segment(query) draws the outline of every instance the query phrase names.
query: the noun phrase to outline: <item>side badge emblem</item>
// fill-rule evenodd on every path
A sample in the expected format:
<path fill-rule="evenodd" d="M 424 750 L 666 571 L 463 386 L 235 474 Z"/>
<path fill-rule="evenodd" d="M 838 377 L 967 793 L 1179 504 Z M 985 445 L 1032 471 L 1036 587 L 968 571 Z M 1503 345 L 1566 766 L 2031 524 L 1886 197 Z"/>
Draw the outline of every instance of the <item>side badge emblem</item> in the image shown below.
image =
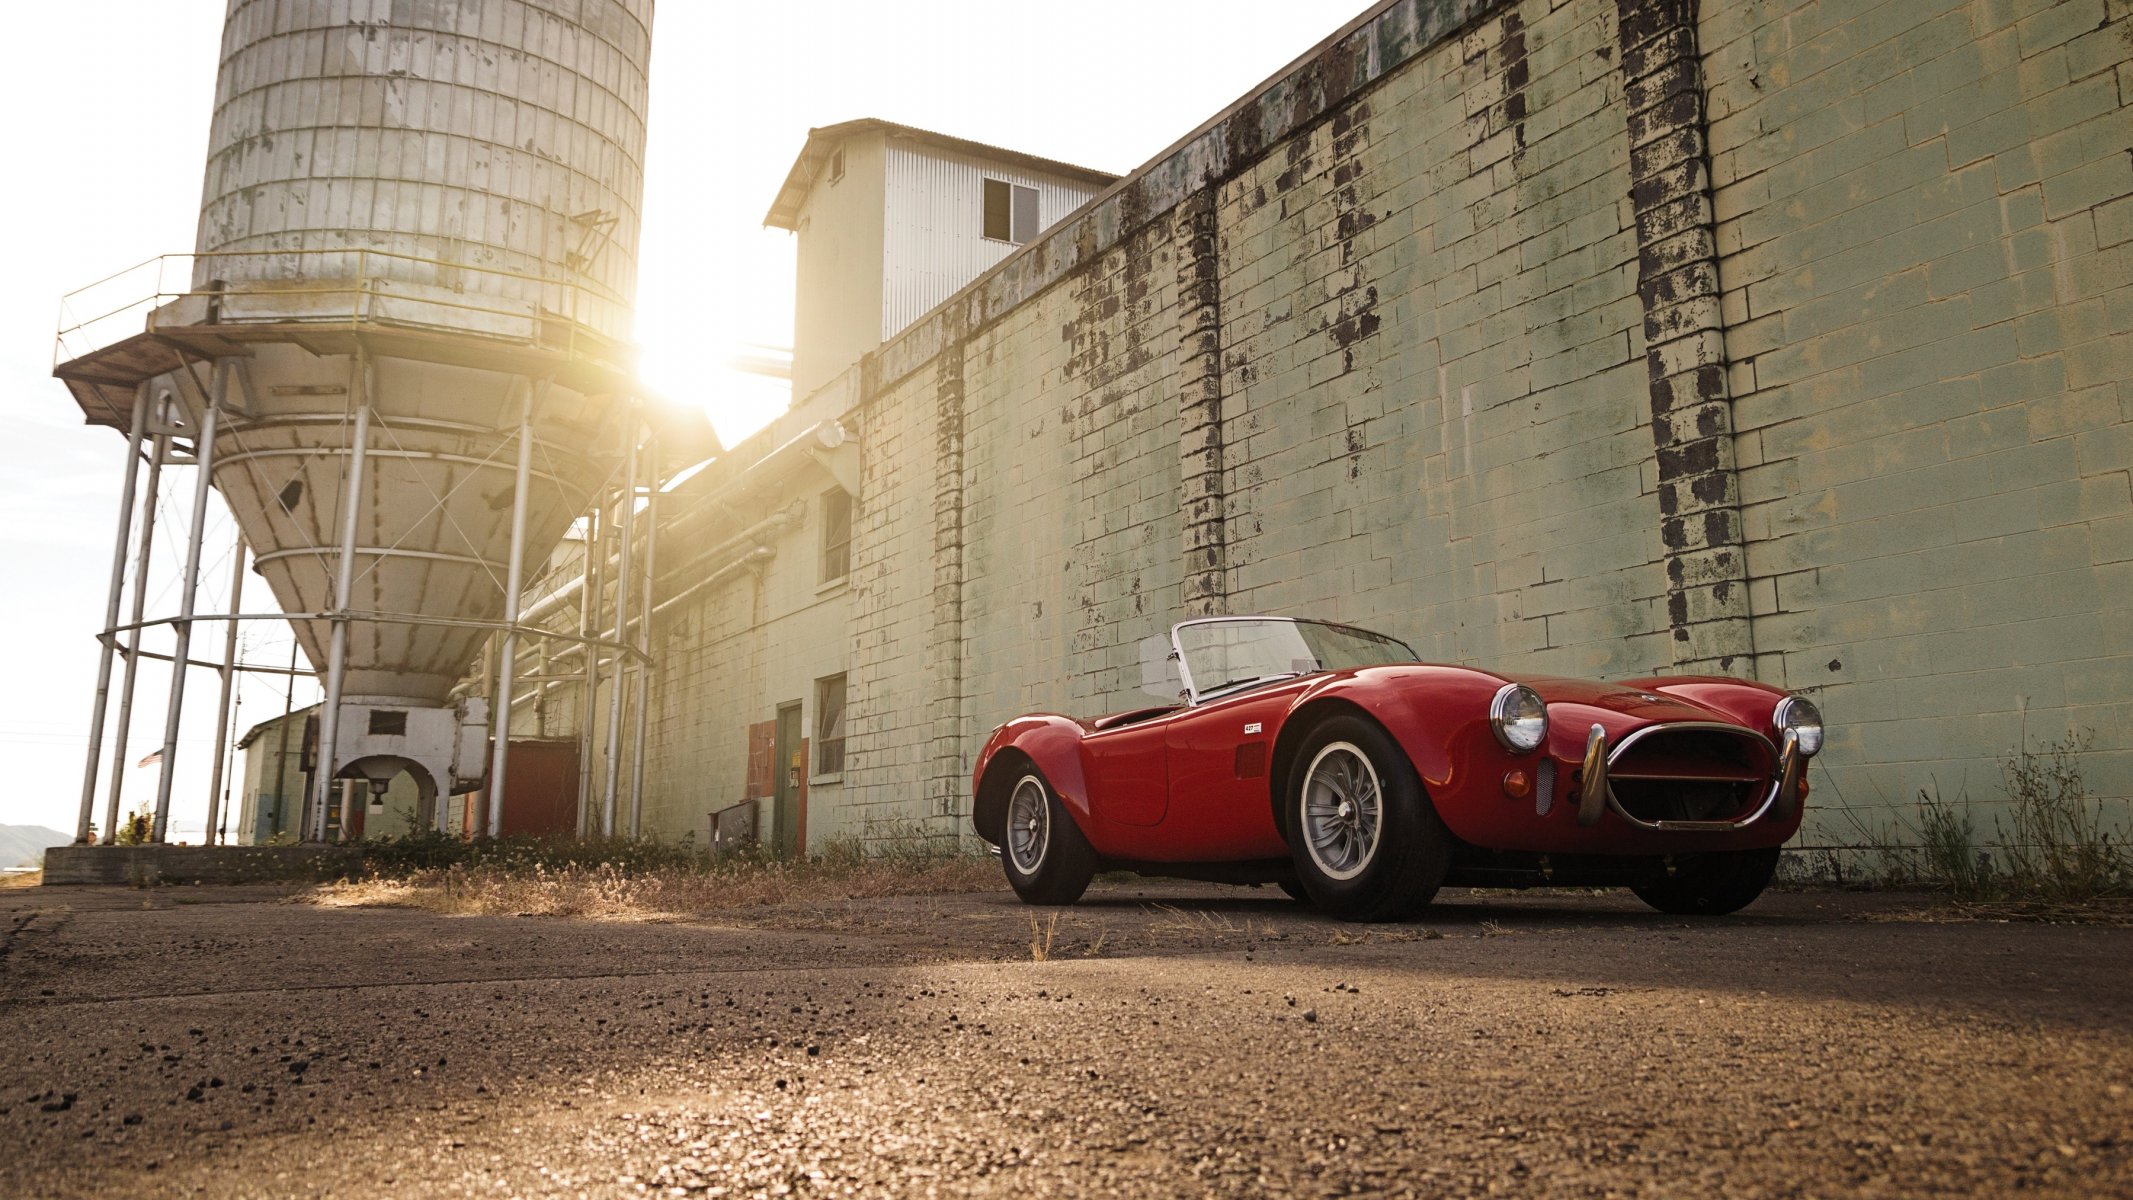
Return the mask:
<path fill-rule="evenodd" d="M 1244 731 L 1246 735 L 1260 734 L 1263 728 L 1262 723 L 1256 722 L 1245 724 Z"/>

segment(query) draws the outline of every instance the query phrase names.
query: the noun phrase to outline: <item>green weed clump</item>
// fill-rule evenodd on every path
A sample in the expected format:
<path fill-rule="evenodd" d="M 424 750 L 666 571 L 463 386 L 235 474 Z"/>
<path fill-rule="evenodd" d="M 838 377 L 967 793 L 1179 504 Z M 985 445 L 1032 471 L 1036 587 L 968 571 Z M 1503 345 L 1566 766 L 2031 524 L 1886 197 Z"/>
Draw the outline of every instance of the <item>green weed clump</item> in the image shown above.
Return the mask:
<path fill-rule="evenodd" d="M 2107 819 L 2106 800 L 2090 795 L 2079 759 L 2092 743 L 2093 733 L 2081 732 L 2033 747 L 2028 743 L 2000 760 L 2001 787 L 2006 803 L 2004 816 L 1994 816 L 1992 842 L 1982 841 L 1966 794 L 1945 800 L 1936 788 L 1920 790 L 1916 824 L 1874 839 L 1887 883 L 1929 886 L 1969 901 L 2016 900 L 2077 904 L 2101 898 L 2133 895 L 2133 859 L 2123 827 Z"/>
<path fill-rule="evenodd" d="M 2104 817 L 2104 801 L 2088 794 L 2078 757 L 2092 745 L 2093 732 L 2068 735 L 2034 750 L 2026 746 L 2001 762 L 2003 790 L 2011 802 L 2008 828 L 1997 827 L 2007 862 L 2006 878 L 2011 890 L 2022 895 L 2063 902 L 2079 902 L 2103 896 L 2133 894 L 2133 857 L 2129 857 L 2124 828 L 2113 829 Z"/>

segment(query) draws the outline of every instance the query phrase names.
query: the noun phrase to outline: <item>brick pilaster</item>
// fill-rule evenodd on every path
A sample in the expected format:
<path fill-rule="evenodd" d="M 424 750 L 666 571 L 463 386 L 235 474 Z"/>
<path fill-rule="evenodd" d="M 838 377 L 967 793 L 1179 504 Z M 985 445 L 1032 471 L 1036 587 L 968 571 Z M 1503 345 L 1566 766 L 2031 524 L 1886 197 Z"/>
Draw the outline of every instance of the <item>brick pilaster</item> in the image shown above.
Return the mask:
<path fill-rule="evenodd" d="M 1686 671 L 1748 671 L 1753 652 L 1710 183 L 1704 93 L 1698 47 L 1697 0 L 1617 0 L 1620 61 L 1631 153 L 1632 199 L 1639 256 L 1638 289 L 1642 307 L 1674 667 Z"/>

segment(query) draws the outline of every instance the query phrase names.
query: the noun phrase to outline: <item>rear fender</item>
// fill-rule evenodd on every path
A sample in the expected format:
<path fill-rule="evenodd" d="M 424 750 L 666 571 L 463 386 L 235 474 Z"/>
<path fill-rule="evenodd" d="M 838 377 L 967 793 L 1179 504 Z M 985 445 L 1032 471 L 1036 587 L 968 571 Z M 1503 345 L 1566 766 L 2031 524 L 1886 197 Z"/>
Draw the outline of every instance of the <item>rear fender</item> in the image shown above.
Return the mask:
<path fill-rule="evenodd" d="M 1080 752 L 1084 729 L 1078 721 L 1055 714 L 1037 714 L 1018 718 L 997 729 L 981 751 L 974 772 L 973 824 L 981 837 L 995 845 L 1002 843 L 1006 805 L 1014 783 L 1028 765 L 1034 765 L 1049 783 L 1055 794 L 1086 835 L 1091 827 L 1088 790 Z"/>

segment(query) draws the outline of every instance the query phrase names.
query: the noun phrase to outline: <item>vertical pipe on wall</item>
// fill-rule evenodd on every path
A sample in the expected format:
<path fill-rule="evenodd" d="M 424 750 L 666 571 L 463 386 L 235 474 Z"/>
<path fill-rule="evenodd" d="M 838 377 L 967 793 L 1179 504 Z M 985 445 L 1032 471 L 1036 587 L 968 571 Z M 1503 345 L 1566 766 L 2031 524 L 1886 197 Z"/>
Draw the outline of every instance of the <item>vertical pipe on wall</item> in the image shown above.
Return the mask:
<path fill-rule="evenodd" d="M 319 743 L 316 755 L 315 790 L 316 801 L 312 815 L 310 840 L 324 841 L 328 807 L 332 800 L 340 710 L 348 647 L 348 611 L 352 602 L 359 513 L 366 462 L 370 414 L 365 356 L 358 353 L 356 371 L 358 379 L 348 474 L 342 497 L 342 525 L 325 697 L 321 713 Z"/>
<path fill-rule="evenodd" d="M 502 641 L 497 690 L 491 705 L 496 712 L 485 829 L 488 838 L 500 835 L 504 791 L 506 786 L 511 713 L 518 644 L 517 626 L 521 609 L 527 514 L 527 495 L 532 457 L 534 398 L 530 391 L 522 399 L 515 469 L 509 559 L 507 566 L 504 618 L 508 627 Z"/>
<path fill-rule="evenodd" d="M 635 694 L 636 721 L 632 733 L 633 745 L 630 796 L 630 832 L 632 837 L 641 836 L 642 802 L 648 723 L 649 678 L 651 673 L 650 640 L 661 476 L 659 445 L 656 436 L 647 442 L 651 468 L 645 513 L 644 560 L 640 579 L 641 595 L 639 606 L 637 647 L 641 656 L 637 674 Z"/>
<path fill-rule="evenodd" d="M 623 709 L 623 693 L 629 601 L 629 589 L 632 566 L 640 429 L 634 404 L 628 427 L 629 444 L 620 514 L 620 551 L 615 576 L 615 616 L 613 630 L 614 651 L 608 724 L 606 732 L 603 797 L 603 835 L 614 836 L 616 824 Z"/>
<path fill-rule="evenodd" d="M 135 389 L 117 531 L 114 539 L 94 701 L 85 762 L 75 842 L 86 843 L 90 833 L 114 659 L 117 618 L 123 598 L 127 552 L 130 538 L 141 448 L 147 426 L 150 386 L 145 382 Z M 113 831 L 107 827 L 104 835 L 108 841 Z"/>
<path fill-rule="evenodd" d="M 202 843 L 211 845 L 217 843 L 217 823 L 222 811 L 222 795 L 228 755 L 227 744 L 231 722 L 231 705 L 234 687 L 239 636 L 239 624 L 235 617 L 240 608 L 247 555 L 247 547 L 240 533 L 233 548 L 233 562 L 228 604 L 231 618 L 228 622 L 221 669 L 216 732 L 213 743 L 215 756 L 209 790 L 207 826 Z"/>
<path fill-rule="evenodd" d="M 173 658 L 151 841 L 165 842 L 174 778 L 174 767 L 183 706 L 208 503 L 211 496 L 213 454 L 220 397 L 219 383 L 205 403 L 195 446 L 196 481 L 180 595 L 180 611 L 175 623 L 176 645 Z"/>
<path fill-rule="evenodd" d="M 169 435 L 166 424 L 169 393 L 165 392 L 155 397 L 150 408 L 150 421 L 154 431 L 141 511 L 141 533 L 135 556 L 134 586 L 124 658 L 118 717 L 113 743 L 106 813 L 106 840 L 116 838 L 128 753 L 128 747 L 142 620 L 145 612 L 147 574 L 151 559 L 159 496 L 161 469 L 169 453 Z"/>
<path fill-rule="evenodd" d="M 578 833 L 582 837 L 592 829 L 592 754 L 594 742 L 594 715 L 597 699 L 598 651 L 592 640 L 597 624 L 597 612 L 605 586 L 601 569 L 605 554 L 601 543 L 604 520 L 604 504 L 595 503 L 587 515 L 583 546 L 582 583 L 579 595 L 579 644 L 582 679 L 578 706 L 579 778 L 579 810 Z"/>

